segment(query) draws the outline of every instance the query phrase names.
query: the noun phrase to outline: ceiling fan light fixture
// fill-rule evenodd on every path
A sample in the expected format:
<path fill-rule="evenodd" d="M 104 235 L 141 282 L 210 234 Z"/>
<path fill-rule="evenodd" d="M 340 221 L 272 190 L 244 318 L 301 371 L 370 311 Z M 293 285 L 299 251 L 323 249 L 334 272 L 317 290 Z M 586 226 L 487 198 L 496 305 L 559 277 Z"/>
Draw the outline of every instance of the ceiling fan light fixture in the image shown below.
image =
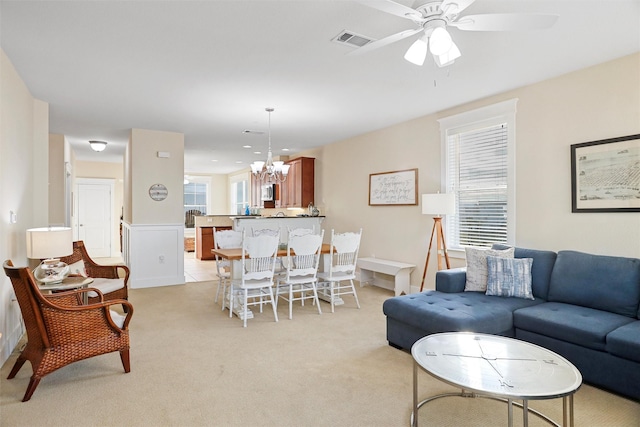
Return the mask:
<path fill-rule="evenodd" d="M 441 55 L 434 55 L 434 60 L 438 66 L 438 67 L 442 67 L 450 65 L 458 58 L 462 55 L 456 44 L 452 42 L 451 48 L 448 51 Z"/>
<path fill-rule="evenodd" d="M 421 66 L 423 65 L 428 51 L 427 36 L 423 35 L 412 44 L 405 54 L 404 57 L 406 60 L 416 65 Z"/>
<path fill-rule="evenodd" d="M 444 27 L 436 27 L 431 34 L 429 41 L 429 49 L 431 53 L 435 56 L 442 55 L 446 53 L 450 50 L 453 43 L 452 38 Z"/>

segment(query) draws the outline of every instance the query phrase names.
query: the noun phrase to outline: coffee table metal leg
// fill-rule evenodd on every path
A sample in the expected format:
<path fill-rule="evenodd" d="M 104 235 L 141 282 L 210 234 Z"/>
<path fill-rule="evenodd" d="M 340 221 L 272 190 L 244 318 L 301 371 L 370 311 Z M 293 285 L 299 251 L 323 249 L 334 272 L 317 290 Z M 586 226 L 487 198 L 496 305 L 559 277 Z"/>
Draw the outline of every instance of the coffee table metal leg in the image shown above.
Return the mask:
<path fill-rule="evenodd" d="M 563 427 L 574 427 L 574 410 L 573 399 L 574 395 L 573 394 L 563 397 Z"/>
<path fill-rule="evenodd" d="M 528 406 L 528 400 L 524 399 L 522 404 L 513 401 L 513 399 L 485 396 L 473 392 L 469 393 L 462 389 L 461 393 L 446 393 L 432 396 L 418 403 L 418 364 L 414 358 L 413 371 L 413 405 L 410 422 L 411 427 L 418 427 L 418 412 L 420 408 L 427 403 L 445 397 L 471 397 L 486 398 L 507 403 L 508 407 L 508 426 L 513 427 L 513 405 L 517 406 L 523 410 L 523 427 L 528 427 L 528 414 L 531 412 L 538 417 L 552 425 L 558 427 L 562 426 L 540 412 Z M 574 415 L 573 394 L 561 398 L 563 399 L 563 427 L 574 427 Z"/>
<path fill-rule="evenodd" d="M 513 401 L 512 399 L 508 399 L 508 425 L 509 427 L 513 427 Z"/>
<path fill-rule="evenodd" d="M 414 359 L 413 370 L 413 427 L 418 427 L 418 400 L 417 393 L 418 385 L 417 387 L 418 364 Z"/>
<path fill-rule="evenodd" d="M 570 427 L 574 427 L 574 394 L 572 394 L 568 396 L 569 402 L 569 406 L 570 416 L 569 414 L 570 420 Z"/>

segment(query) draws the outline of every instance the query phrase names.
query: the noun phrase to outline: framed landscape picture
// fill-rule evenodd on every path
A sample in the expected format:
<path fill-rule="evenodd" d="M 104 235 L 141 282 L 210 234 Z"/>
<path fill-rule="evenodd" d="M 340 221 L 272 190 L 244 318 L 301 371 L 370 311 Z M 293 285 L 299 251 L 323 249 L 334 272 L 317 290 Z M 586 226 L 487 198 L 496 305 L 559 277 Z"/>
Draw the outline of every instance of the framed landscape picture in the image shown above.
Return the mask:
<path fill-rule="evenodd" d="M 640 134 L 571 145 L 571 158 L 572 212 L 640 212 Z"/>
<path fill-rule="evenodd" d="M 369 206 L 395 205 L 418 205 L 418 190 L 417 186 L 418 178 L 418 169 L 412 169 L 397 171 L 369 174 Z"/>

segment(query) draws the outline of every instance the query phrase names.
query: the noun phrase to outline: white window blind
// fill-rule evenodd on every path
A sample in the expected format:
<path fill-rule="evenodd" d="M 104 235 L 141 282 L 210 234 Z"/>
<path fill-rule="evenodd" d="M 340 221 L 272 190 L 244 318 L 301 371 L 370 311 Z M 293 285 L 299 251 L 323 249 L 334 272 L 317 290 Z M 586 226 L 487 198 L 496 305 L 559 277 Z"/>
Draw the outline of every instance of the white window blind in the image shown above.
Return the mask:
<path fill-rule="evenodd" d="M 450 178 L 446 192 L 456 194 L 456 214 L 447 217 L 449 245 L 453 247 L 472 246 L 490 246 L 494 243 L 507 243 L 508 163 L 507 122 L 496 125 L 463 132 L 450 132 L 447 137 L 447 169 Z"/>
<path fill-rule="evenodd" d="M 515 117 L 517 98 L 456 115 L 440 119 L 442 139 L 442 158 L 443 184 L 440 191 L 456 194 L 456 211 L 454 215 L 447 215 L 445 219 L 446 240 L 449 249 L 461 250 L 466 246 L 488 247 L 495 243 L 515 244 Z"/>

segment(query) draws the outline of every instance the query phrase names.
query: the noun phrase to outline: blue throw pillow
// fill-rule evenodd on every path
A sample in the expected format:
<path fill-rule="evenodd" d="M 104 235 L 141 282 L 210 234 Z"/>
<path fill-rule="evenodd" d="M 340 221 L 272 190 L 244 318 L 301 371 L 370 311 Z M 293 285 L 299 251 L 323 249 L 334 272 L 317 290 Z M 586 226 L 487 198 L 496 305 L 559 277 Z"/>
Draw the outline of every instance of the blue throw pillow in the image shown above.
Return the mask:
<path fill-rule="evenodd" d="M 488 256 L 487 260 L 488 278 L 486 295 L 523 298 L 533 300 L 531 270 L 533 262 L 533 258 L 503 258 Z"/>

